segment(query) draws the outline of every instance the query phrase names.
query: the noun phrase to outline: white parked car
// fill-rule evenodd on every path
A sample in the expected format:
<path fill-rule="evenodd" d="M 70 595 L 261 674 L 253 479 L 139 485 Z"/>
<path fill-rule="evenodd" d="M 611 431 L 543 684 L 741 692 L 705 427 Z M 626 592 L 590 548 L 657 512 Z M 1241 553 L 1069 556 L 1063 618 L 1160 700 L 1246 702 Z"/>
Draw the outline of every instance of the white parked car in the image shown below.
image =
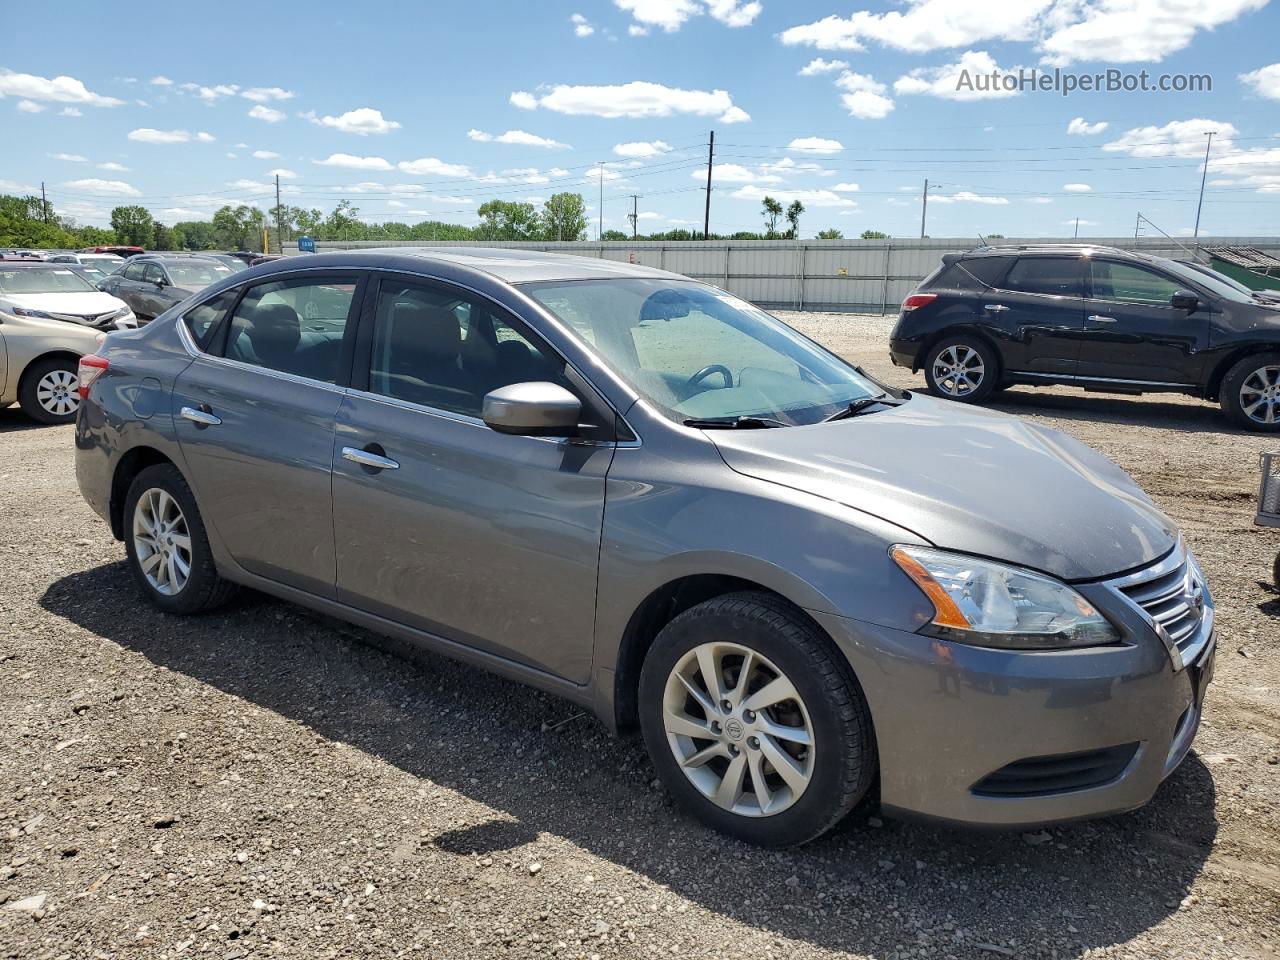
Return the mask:
<path fill-rule="evenodd" d="M 98 289 L 68 265 L 33 262 L 0 262 L 0 408 L 17 402 L 28 416 L 45 423 L 65 423 L 74 420 L 79 404 L 77 369 L 80 356 L 93 353 L 106 331 L 137 326 L 136 317 L 124 302 Z"/>

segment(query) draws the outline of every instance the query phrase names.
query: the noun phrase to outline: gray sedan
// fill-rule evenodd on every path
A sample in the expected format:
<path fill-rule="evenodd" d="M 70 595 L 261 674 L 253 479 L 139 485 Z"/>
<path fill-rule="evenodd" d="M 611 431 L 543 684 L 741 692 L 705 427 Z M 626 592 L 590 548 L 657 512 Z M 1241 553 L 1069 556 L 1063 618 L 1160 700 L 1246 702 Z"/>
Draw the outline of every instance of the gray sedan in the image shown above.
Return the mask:
<path fill-rule="evenodd" d="M 640 729 L 660 778 L 686 809 L 718 829 L 761 845 L 801 844 L 835 825 L 877 783 L 886 811 L 957 822 L 1015 826 L 1110 814 L 1143 805 L 1191 748 L 1214 660 L 1214 607 L 1202 573 L 1178 531 L 1131 479 L 1101 455 L 1059 432 L 1008 416 L 889 389 L 750 304 L 718 288 L 641 266 L 520 251 L 425 249 L 324 254 L 270 264 L 221 282 L 141 330 L 115 333 L 81 365 L 76 469 L 82 494 L 122 541 L 141 594 L 170 614 L 200 613 L 246 585 L 551 691 L 591 710 L 613 730 Z"/>
<path fill-rule="evenodd" d="M 99 288 L 125 301 L 142 322 L 146 322 L 195 293 L 238 272 L 214 259 L 181 255 L 171 256 L 144 255 L 132 257 L 123 268 L 99 281 Z"/>

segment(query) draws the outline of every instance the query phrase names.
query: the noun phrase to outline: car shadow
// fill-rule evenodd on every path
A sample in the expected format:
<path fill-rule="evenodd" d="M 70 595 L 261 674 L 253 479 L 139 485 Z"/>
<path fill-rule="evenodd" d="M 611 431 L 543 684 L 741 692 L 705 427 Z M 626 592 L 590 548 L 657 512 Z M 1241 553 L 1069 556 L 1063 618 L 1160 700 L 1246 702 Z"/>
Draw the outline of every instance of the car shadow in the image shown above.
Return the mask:
<path fill-rule="evenodd" d="M 213 615 L 180 619 L 160 613 L 140 598 L 123 561 L 72 574 L 53 583 L 39 601 L 46 610 L 153 662 L 304 725 L 330 741 L 342 743 L 492 808 L 494 816 L 480 825 L 459 825 L 431 839 L 438 850 L 460 856 L 518 850 L 542 833 L 554 834 L 719 914 L 762 930 L 826 948 L 880 956 L 913 942 L 923 929 L 943 940 L 941 954 L 973 955 L 978 943 L 1038 950 L 1051 942 L 1058 957 L 1075 957 L 1092 948 L 1125 942 L 1173 914 L 1203 867 L 1217 833 L 1214 782 L 1194 753 L 1147 807 L 1131 814 L 1047 831 L 991 833 L 883 820 L 863 806 L 834 832 L 798 850 L 762 850 L 718 836 L 675 809 L 637 739 L 616 739 L 570 703 L 433 654 L 417 653 L 407 662 L 392 642 L 327 617 L 249 591 Z M 749 871 L 776 879 L 767 898 L 747 901 L 732 876 Z"/>
<path fill-rule="evenodd" d="M 50 426 L 29 418 L 16 404 L 11 407 L 0 409 L 0 434 L 40 429 Z"/>
<path fill-rule="evenodd" d="M 1196 432 L 1250 435 L 1250 431 L 1238 427 L 1227 418 L 1218 405 L 1206 401 L 1194 404 L 1125 396 L 1078 393 L 1051 393 L 1032 388 L 1020 389 L 1015 387 L 1003 391 L 987 400 L 985 405 L 1012 414 L 1040 414 L 1063 419 L 1123 425 L 1141 424 L 1144 428 L 1177 430 L 1182 433 Z"/>

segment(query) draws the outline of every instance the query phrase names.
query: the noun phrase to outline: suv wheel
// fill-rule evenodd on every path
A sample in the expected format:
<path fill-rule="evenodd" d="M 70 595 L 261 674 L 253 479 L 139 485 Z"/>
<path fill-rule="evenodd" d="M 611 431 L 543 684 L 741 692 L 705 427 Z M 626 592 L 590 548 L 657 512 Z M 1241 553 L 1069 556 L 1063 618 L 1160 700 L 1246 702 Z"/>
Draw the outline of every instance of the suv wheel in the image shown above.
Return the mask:
<path fill-rule="evenodd" d="M 26 415 L 40 422 L 50 424 L 62 424 L 74 421 L 80 404 L 78 389 L 78 371 L 76 361 L 54 358 L 32 365 L 24 375 L 19 388 L 19 405 Z"/>
<path fill-rule="evenodd" d="M 1249 429 L 1262 432 L 1280 432 L 1280 353 L 1264 353 L 1243 358 L 1228 371 L 1220 388 L 1220 402 L 1225 412 L 1239 424 Z"/>
<path fill-rule="evenodd" d="M 788 846 L 810 841 L 838 823 L 867 792 L 876 768 L 874 737 L 867 703 L 847 663 L 812 623 L 784 601 L 763 593 L 737 593 L 709 600 L 682 613 L 662 630 L 647 655 L 641 672 L 639 702 L 641 726 L 647 748 L 663 782 L 683 806 L 711 827 L 749 842 L 767 846 Z"/>
<path fill-rule="evenodd" d="M 198 613 L 220 605 L 235 592 L 236 586 L 218 576 L 202 520 L 190 489 L 180 472 L 173 465 L 159 464 L 142 470 L 130 486 L 125 503 L 125 542 L 129 566 L 142 591 L 152 603 L 166 612 L 177 614 Z"/>
<path fill-rule="evenodd" d="M 964 336 L 948 336 L 937 342 L 927 355 L 924 370 L 930 392 L 939 397 L 964 402 L 977 403 L 985 399 L 995 390 L 999 380 L 998 360 L 989 346 L 976 338 Z"/>

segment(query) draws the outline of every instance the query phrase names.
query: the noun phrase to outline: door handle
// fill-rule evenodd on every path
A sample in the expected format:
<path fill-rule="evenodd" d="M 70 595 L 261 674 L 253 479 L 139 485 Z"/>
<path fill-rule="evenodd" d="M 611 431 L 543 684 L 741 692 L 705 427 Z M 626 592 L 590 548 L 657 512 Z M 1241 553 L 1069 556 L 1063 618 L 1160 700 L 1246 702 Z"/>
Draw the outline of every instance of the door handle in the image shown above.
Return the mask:
<path fill-rule="evenodd" d="M 211 412 L 187 406 L 183 406 L 180 410 L 180 416 L 194 423 L 200 427 L 204 427 L 221 424 L 222 420 Z"/>
<path fill-rule="evenodd" d="M 347 446 L 342 448 L 342 457 L 367 468 L 379 470 L 384 469 L 398 469 L 400 465 L 397 461 L 365 449 L 361 449 Z"/>
<path fill-rule="evenodd" d="M 983 306 L 985 311 L 995 313 L 1008 311 L 1010 309 L 1007 305 L 999 304 L 987 304 Z"/>
<path fill-rule="evenodd" d="M 1115 318 L 1094 314 L 1096 315 L 1090 315 L 1087 319 L 1092 322 L 1096 323 L 1105 324 L 1113 323 L 1117 322 Z"/>

